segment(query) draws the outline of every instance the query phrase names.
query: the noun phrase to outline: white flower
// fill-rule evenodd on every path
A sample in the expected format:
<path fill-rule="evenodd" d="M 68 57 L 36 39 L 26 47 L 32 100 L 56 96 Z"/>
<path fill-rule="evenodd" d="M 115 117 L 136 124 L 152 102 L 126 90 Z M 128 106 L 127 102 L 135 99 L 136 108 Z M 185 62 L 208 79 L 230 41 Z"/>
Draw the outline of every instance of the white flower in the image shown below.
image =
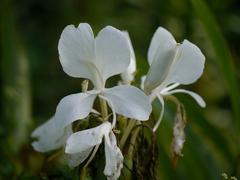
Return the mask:
<path fill-rule="evenodd" d="M 93 104 L 97 96 L 106 100 L 113 112 L 113 118 L 112 127 L 114 127 L 116 122 L 116 113 L 120 114 L 127 117 L 139 120 L 148 120 L 151 110 L 151 106 L 149 100 L 140 89 L 128 85 L 123 85 L 110 88 L 105 88 L 105 82 L 110 77 L 122 73 L 128 66 L 130 62 L 130 47 L 126 37 L 122 32 L 110 26 L 103 28 L 98 34 L 95 39 L 91 28 L 87 23 L 82 23 L 76 28 L 72 25 L 67 26 L 62 32 L 58 47 L 60 57 L 60 61 L 64 71 L 70 76 L 80 78 L 85 78 L 90 80 L 94 84 L 94 89 L 86 92 L 68 95 L 61 100 L 57 106 L 55 115 L 51 120 L 39 127 L 33 132 L 32 136 L 39 139 L 32 143 L 35 150 L 42 152 L 53 150 L 65 145 L 67 137 L 69 136 L 69 128 L 71 132 L 71 123 L 77 120 L 80 120 L 88 116 L 93 106 Z M 108 135 L 104 134 L 105 140 L 105 147 L 110 147 L 105 151 L 112 151 L 108 149 L 115 149 L 115 154 L 120 156 L 116 149 L 115 137 L 110 130 L 103 133 L 108 133 Z M 88 156 L 91 151 L 86 149 L 85 144 L 83 144 L 78 140 L 75 145 L 82 148 L 86 150 L 86 151 L 79 150 L 75 155 L 79 158 L 77 161 L 72 161 L 72 164 L 79 164 L 84 158 Z M 91 144 L 98 142 L 100 143 L 99 137 L 101 136 L 101 128 L 97 128 L 95 133 L 100 136 L 90 136 L 86 137 L 85 141 Z M 106 159 L 111 158 L 111 154 L 106 154 Z M 75 136 L 75 132 L 70 138 L 68 142 Z M 89 130 L 78 132 L 80 133 L 89 132 Z M 105 128 L 109 126 L 104 123 L 103 127 Z M 109 174 L 111 172 L 106 170 L 105 174 Z M 68 153 L 68 145 L 66 150 Z"/>
<path fill-rule="evenodd" d="M 129 35 L 127 31 L 123 31 L 123 32 L 126 37 L 127 38 L 130 50 L 130 63 L 127 69 L 122 73 L 121 72 L 121 76 L 123 83 L 124 84 L 131 84 L 131 83 L 134 79 L 134 75 L 136 71 L 136 60 L 135 55 L 131 41 Z"/>
<path fill-rule="evenodd" d="M 204 56 L 198 47 L 187 40 L 184 40 L 181 44 L 177 43 L 172 35 L 168 31 L 161 27 L 159 27 L 152 38 L 150 46 L 148 52 L 148 61 L 150 68 L 148 72 L 144 81 L 143 87 L 145 92 L 150 95 L 151 102 L 157 97 L 162 105 L 162 110 L 158 121 L 153 130 L 156 131 L 161 121 L 163 115 L 164 109 L 164 102 L 163 98 L 164 96 L 176 93 L 184 93 L 188 94 L 193 97 L 196 101 L 201 107 L 205 107 L 205 103 L 201 97 L 197 94 L 193 92 L 182 89 L 177 89 L 175 88 L 182 84 L 185 85 L 190 84 L 194 82 L 202 75 L 204 67 L 205 60 Z"/>
<path fill-rule="evenodd" d="M 69 154 L 72 154 L 74 158 L 78 158 L 77 164 L 75 160 L 74 164 L 70 164 L 73 166 L 77 166 L 87 158 L 96 145 L 98 145 L 103 142 L 102 141 L 104 138 L 105 148 L 105 153 L 106 163 L 104 171 L 104 173 L 108 178 L 109 179 L 113 180 L 117 179 L 120 175 L 120 172 L 123 166 L 122 164 L 123 160 L 123 157 L 121 152 L 116 143 L 116 138 L 113 132 L 112 131 L 111 123 L 107 122 L 104 122 L 104 123 L 94 128 L 89 129 L 81 131 L 78 132 L 73 134 L 68 138 L 65 152 Z"/>

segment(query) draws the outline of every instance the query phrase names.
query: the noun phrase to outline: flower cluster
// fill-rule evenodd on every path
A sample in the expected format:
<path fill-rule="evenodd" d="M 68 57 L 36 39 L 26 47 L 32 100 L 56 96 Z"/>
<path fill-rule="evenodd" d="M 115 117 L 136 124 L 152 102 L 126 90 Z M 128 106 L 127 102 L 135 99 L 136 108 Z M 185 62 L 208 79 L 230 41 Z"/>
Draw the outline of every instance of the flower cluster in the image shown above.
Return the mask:
<path fill-rule="evenodd" d="M 148 53 L 148 61 L 150 68 L 146 76 L 142 77 L 142 90 L 130 85 L 134 78 L 134 74 L 136 70 L 136 62 L 133 48 L 128 33 L 109 26 L 102 29 L 95 38 L 91 27 L 85 23 L 81 23 L 78 27 L 71 25 L 67 26 L 63 31 L 60 38 L 58 46 L 59 56 L 64 72 L 73 77 L 88 79 L 93 85 L 93 89 L 66 96 L 58 103 L 54 116 L 48 121 L 39 127 L 32 133 L 32 137 L 37 138 L 32 144 L 35 150 L 41 152 L 45 152 L 64 147 L 65 153 L 69 155 L 69 166 L 76 167 L 90 156 L 95 155 L 100 144 L 104 141 L 106 164 L 104 170 L 104 174 L 110 179 L 117 179 L 120 175 L 123 164 L 123 156 L 120 149 L 117 145 L 117 141 L 114 131 L 117 125 L 117 114 L 127 118 L 142 121 L 148 120 L 152 110 L 151 102 L 157 97 L 162 105 L 160 117 L 153 129 L 154 133 L 157 129 L 163 116 L 164 108 L 164 97 L 179 92 L 186 93 L 193 97 L 200 106 L 204 107 L 205 103 L 200 96 L 193 92 L 182 89 L 174 89 L 181 84 L 190 84 L 196 81 L 201 75 L 203 71 L 205 58 L 198 47 L 186 40 L 181 44 L 177 43 L 168 31 L 160 27 L 153 36 Z M 73 130 L 74 121 L 80 121 L 87 118 L 90 113 L 100 114 L 94 108 L 94 102 L 98 97 L 101 105 L 101 122 L 98 126 L 83 130 Z M 122 79 L 120 85 L 110 88 L 105 87 L 106 80 L 111 77 L 120 74 Z M 108 114 L 107 104 L 113 113 Z"/>

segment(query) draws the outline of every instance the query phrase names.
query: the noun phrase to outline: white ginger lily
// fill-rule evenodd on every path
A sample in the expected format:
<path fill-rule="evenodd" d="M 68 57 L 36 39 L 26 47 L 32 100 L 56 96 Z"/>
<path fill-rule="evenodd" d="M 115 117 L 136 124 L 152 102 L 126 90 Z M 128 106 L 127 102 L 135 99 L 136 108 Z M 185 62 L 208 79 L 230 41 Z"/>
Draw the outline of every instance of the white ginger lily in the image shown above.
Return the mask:
<path fill-rule="evenodd" d="M 130 63 L 127 69 L 122 73 L 121 74 L 122 83 L 125 84 L 131 84 L 131 83 L 134 79 L 135 74 L 136 70 L 136 60 L 135 55 L 131 41 L 131 40 L 127 31 L 123 31 L 123 32 L 126 37 L 127 38 L 130 50 Z"/>
<path fill-rule="evenodd" d="M 71 135 L 67 141 L 66 149 L 66 153 L 71 154 L 73 154 L 72 159 L 74 158 L 74 160 L 71 165 L 77 166 L 78 165 L 86 159 L 95 146 L 100 145 L 100 142 L 101 144 L 104 137 L 105 149 L 106 164 L 105 166 L 104 173 L 108 178 L 112 180 L 116 179 L 120 176 L 120 172 L 123 166 L 122 164 L 123 160 L 123 157 L 121 152 L 116 143 L 116 138 L 113 132 L 112 131 L 111 123 L 107 122 L 105 122 L 100 125 L 94 128 L 89 129 L 81 131 L 80 131 Z"/>
<path fill-rule="evenodd" d="M 155 98 L 158 98 L 162 106 L 160 116 L 153 130 L 155 132 L 160 124 L 164 111 L 164 102 L 163 97 L 167 95 L 178 93 L 185 93 L 193 97 L 196 101 L 201 107 L 205 107 L 206 105 L 203 99 L 197 94 L 193 92 L 183 89 L 177 89 L 175 88 L 182 84 L 185 85 L 190 84 L 194 82 L 202 75 L 204 67 L 205 58 L 200 49 L 195 45 L 187 40 L 184 40 L 181 44 L 177 43 L 172 35 L 168 31 L 161 27 L 159 27 L 152 38 L 148 52 L 148 61 L 150 68 L 147 74 L 143 79 L 142 85 L 144 90 L 149 96 L 152 102 Z"/>
<path fill-rule="evenodd" d="M 103 28 L 94 39 L 94 36 L 91 27 L 85 23 L 81 23 L 77 28 L 72 25 L 67 26 L 63 31 L 59 41 L 58 48 L 61 64 L 65 73 L 72 77 L 89 79 L 94 84 L 94 89 L 86 92 L 68 95 L 61 100 L 57 106 L 55 116 L 32 133 L 32 137 L 39 138 L 32 143 L 34 149 L 41 152 L 45 152 L 53 150 L 65 145 L 67 139 L 71 131 L 71 125 L 74 121 L 86 118 L 92 109 L 94 102 L 97 96 L 107 101 L 112 110 L 113 116 L 112 125 L 105 123 L 95 128 L 72 134 L 69 138 L 66 149 L 66 153 L 73 154 L 74 158 L 70 159 L 70 165 L 75 166 L 81 163 L 88 157 L 91 152 L 92 148 L 86 148 L 84 141 L 93 145 L 101 142 L 103 136 L 105 140 L 106 162 L 105 174 L 110 177 L 117 177 L 119 176 L 122 165 L 118 165 L 122 160 L 122 156 L 120 151 L 116 145 L 116 140 L 112 130 L 116 122 L 116 113 L 120 114 L 127 117 L 143 121 L 148 119 L 151 112 L 151 105 L 148 99 L 141 90 L 129 85 L 122 85 L 111 88 L 105 88 L 105 82 L 110 77 L 122 73 L 128 66 L 130 62 L 130 49 L 129 43 L 125 35 L 120 31 L 110 26 Z M 75 151 L 70 151 L 69 148 L 72 149 L 72 140 L 77 135 L 86 137 L 82 143 L 80 139 L 74 142 L 76 147 Z M 86 136 L 89 132 L 94 132 L 95 136 Z"/>

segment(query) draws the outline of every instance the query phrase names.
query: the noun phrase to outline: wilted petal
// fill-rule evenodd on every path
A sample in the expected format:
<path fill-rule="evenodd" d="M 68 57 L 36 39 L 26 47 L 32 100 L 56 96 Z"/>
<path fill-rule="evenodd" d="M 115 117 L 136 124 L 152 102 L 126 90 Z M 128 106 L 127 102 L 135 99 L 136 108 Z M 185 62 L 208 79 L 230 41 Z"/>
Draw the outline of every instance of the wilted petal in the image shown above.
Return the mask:
<path fill-rule="evenodd" d="M 167 84 L 175 83 L 186 84 L 190 84 L 194 82 L 202 75 L 204 67 L 205 59 L 205 58 L 201 51 L 197 46 L 190 42 L 186 40 L 184 40 L 182 44 L 179 47 L 174 61 L 169 72 L 169 74 L 166 80 Z"/>
<path fill-rule="evenodd" d="M 88 24 L 84 23 L 80 23 L 77 29 L 74 25 L 70 25 L 66 26 L 61 35 L 58 46 L 59 55 L 60 61 L 64 71 L 65 72 L 72 77 L 87 78 L 91 80 L 94 84 L 95 78 L 93 72 L 97 71 L 96 70 L 94 66 L 92 65 L 94 61 L 94 36 L 91 28 Z"/>
<path fill-rule="evenodd" d="M 104 123 L 94 128 L 89 129 L 77 132 L 73 134 L 68 138 L 65 151 L 68 154 L 83 153 L 96 145 L 100 144 L 104 135 L 104 134 L 108 134 L 111 130 L 111 123 L 107 122 L 104 122 Z"/>
<path fill-rule="evenodd" d="M 43 124 L 36 129 L 35 129 L 31 135 L 31 137 L 36 138 L 38 138 L 32 144 L 33 148 L 37 151 L 41 152 L 45 152 L 57 149 L 65 145 L 66 141 L 66 140 L 68 137 L 72 132 L 72 130 L 71 125 L 65 128 L 63 128 L 59 129 L 54 118 L 54 117 L 48 121 Z"/>
<path fill-rule="evenodd" d="M 160 56 L 166 52 L 166 49 L 172 49 L 172 47 L 176 46 L 176 42 L 174 38 L 171 33 L 170 33 L 165 29 L 161 27 L 159 27 L 154 34 L 154 35 L 151 41 L 148 52 L 148 61 L 150 66 L 154 60 L 159 59 L 159 55 Z"/>
<path fill-rule="evenodd" d="M 60 101 L 57 107 L 55 115 L 56 123 L 57 121 L 56 125 L 59 129 L 63 128 L 69 124 L 79 119 L 82 119 L 86 117 L 90 112 L 92 108 L 94 100 L 95 100 L 96 96 L 97 95 L 90 93 L 93 91 L 88 91 L 90 92 L 82 93 L 72 94 L 65 97 Z"/>
<path fill-rule="evenodd" d="M 110 26 L 107 26 L 100 31 L 96 38 L 95 42 L 96 64 L 102 76 L 104 81 L 109 77 L 113 76 L 114 75 L 122 73 L 128 66 L 130 62 L 130 49 L 126 38 L 122 32 Z"/>
<path fill-rule="evenodd" d="M 151 106 L 150 102 L 147 96 L 140 90 L 139 89 L 129 85 L 120 85 L 122 86 L 117 86 L 109 89 L 103 90 L 105 91 L 101 94 L 111 101 L 112 105 L 117 113 L 127 117 L 139 120 L 148 120 L 150 114 L 152 109 Z"/>
<path fill-rule="evenodd" d="M 73 168 L 79 165 L 89 156 L 92 151 L 93 148 L 90 148 L 86 150 L 81 152 L 81 153 L 72 154 L 68 154 L 68 164 L 70 168 Z"/>
<path fill-rule="evenodd" d="M 130 63 L 126 70 L 121 74 L 121 78 L 122 78 L 124 84 L 130 84 L 134 79 L 134 74 L 136 70 L 136 60 L 135 55 L 131 41 L 129 35 L 127 31 L 125 31 L 123 32 L 128 41 L 129 46 L 130 50 Z"/>
<path fill-rule="evenodd" d="M 105 137 L 105 148 L 106 164 L 104 169 L 104 173 L 107 177 L 110 180 L 117 180 L 121 173 L 121 170 L 123 166 L 123 156 L 120 150 L 117 146 L 116 142 L 116 138 L 113 132 L 111 131 L 109 135 L 107 134 L 103 137 Z"/>
<path fill-rule="evenodd" d="M 194 92 L 183 89 L 177 89 L 169 91 L 165 93 L 164 94 L 164 95 L 168 95 L 178 93 L 184 93 L 189 95 L 200 105 L 198 106 L 205 107 L 206 105 L 206 104 L 204 100 L 203 101 L 202 97 L 195 93 Z"/>

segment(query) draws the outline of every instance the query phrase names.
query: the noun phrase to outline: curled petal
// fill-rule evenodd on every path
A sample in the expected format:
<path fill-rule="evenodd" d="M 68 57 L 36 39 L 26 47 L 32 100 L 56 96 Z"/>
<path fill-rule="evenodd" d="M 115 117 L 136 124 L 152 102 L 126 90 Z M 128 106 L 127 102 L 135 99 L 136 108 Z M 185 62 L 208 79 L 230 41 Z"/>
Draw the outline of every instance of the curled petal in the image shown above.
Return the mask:
<path fill-rule="evenodd" d="M 107 134 L 103 137 L 105 137 L 105 148 L 106 164 L 104 169 L 104 173 L 107 177 L 110 180 L 117 180 L 121 173 L 121 170 L 123 166 L 123 156 L 120 150 L 117 146 L 116 142 L 116 138 L 113 132 L 111 131 L 109 135 Z"/>
<path fill-rule="evenodd" d="M 94 128 L 89 129 L 77 132 L 73 134 L 68 138 L 65 151 L 68 154 L 83 153 L 96 145 L 100 144 L 104 135 L 104 134 L 108 134 L 111 130 L 111 123 L 107 122 L 104 122 L 104 123 Z"/>
<path fill-rule="evenodd" d="M 155 133 L 158 128 L 162 120 L 164 112 L 164 100 L 162 96 L 161 95 L 157 95 L 158 99 L 160 102 L 162 106 L 161 110 L 160 115 L 153 129 L 153 133 L 154 131 Z"/>
<path fill-rule="evenodd" d="M 149 100 L 147 96 L 140 90 L 139 89 L 129 85 L 120 85 L 122 86 L 117 86 L 109 89 L 105 89 L 102 94 L 105 97 L 110 100 L 110 101 L 116 112 L 117 113 L 127 117 L 135 119 L 145 121 L 143 120 L 148 120 L 150 114 L 152 110 L 152 108 Z"/>
<path fill-rule="evenodd" d="M 184 93 L 190 95 L 199 105 L 200 106 L 203 108 L 207 105 L 206 104 L 204 100 L 203 101 L 202 97 L 195 93 L 194 92 L 183 89 L 176 89 L 174 90 L 169 91 L 165 93 L 164 94 L 164 95 L 168 95 L 178 93 Z"/>
<path fill-rule="evenodd" d="M 114 75 L 122 73 L 128 66 L 130 62 L 130 48 L 127 40 L 123 33 L 114 27 L 108 26 L 104 28 L 98 33 L 98 34 L 95 40 L 95 45 L 96 65 L 102 77 L 104 82 L 108 78 Z"/>

